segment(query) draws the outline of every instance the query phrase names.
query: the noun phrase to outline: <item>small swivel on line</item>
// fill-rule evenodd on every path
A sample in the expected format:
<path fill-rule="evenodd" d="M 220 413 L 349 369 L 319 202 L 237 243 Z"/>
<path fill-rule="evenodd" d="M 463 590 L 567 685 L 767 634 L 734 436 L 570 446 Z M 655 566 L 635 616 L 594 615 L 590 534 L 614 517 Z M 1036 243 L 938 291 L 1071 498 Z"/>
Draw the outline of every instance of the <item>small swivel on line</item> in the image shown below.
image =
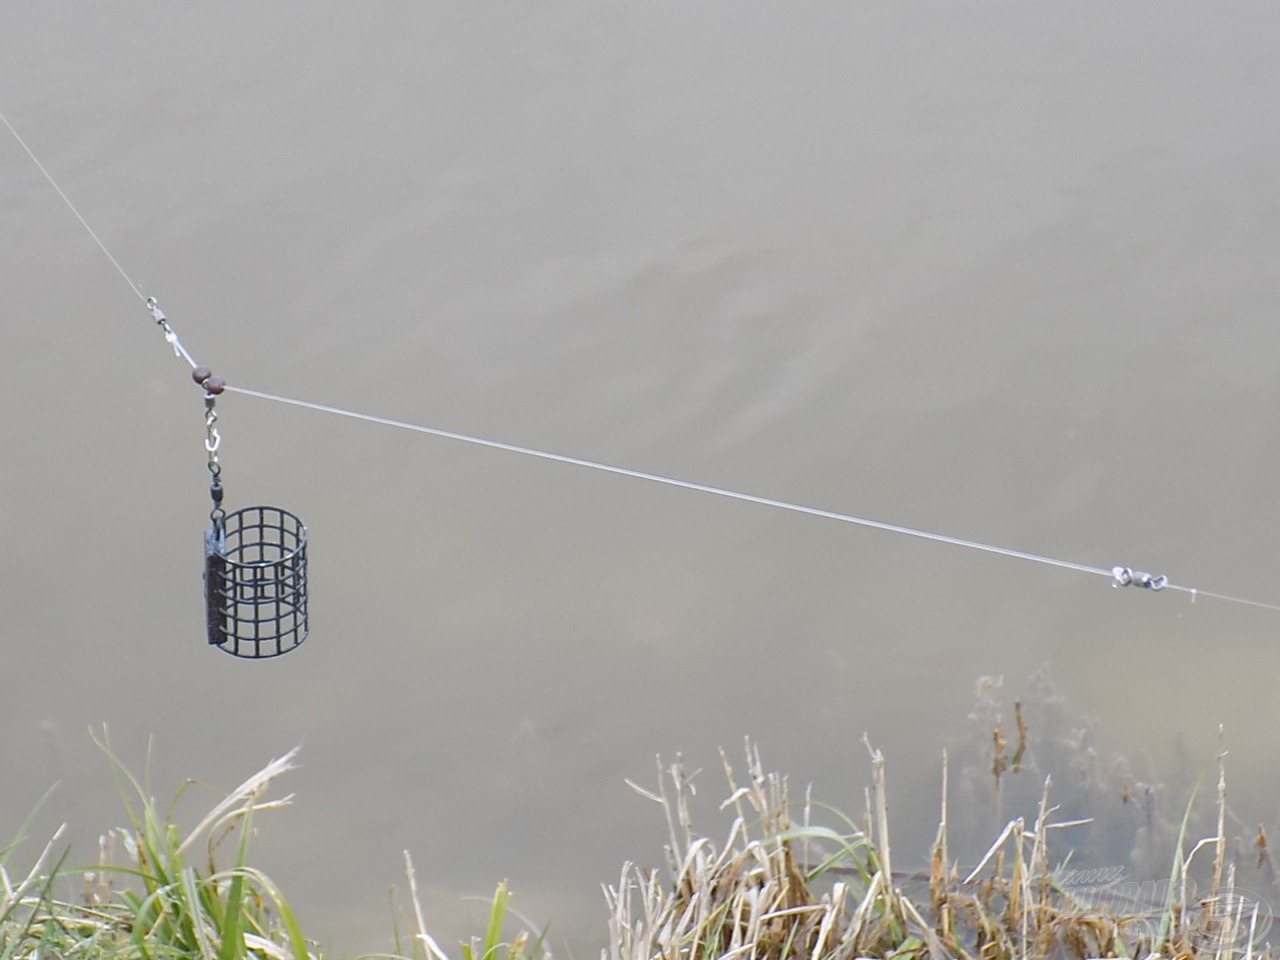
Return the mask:
<path fill-rule="evenodd" d="M 1154 575 L 1140 571 L 1135 571 L 1131 568 L 1118 565 L 1112 568 L 1112 587 L 1123 587 L 1134 586 L 1155 591 L 1163 590 L 1168 585 L 1168 577 L 1164 575 Z"/>

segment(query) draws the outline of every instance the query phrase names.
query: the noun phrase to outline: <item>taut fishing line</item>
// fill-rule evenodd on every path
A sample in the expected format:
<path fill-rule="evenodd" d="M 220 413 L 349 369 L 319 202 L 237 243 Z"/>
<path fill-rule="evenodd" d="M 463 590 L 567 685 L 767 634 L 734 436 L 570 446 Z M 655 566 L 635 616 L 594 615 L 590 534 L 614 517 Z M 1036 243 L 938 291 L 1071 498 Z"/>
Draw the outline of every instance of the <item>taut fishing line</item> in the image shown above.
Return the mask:
<path fill-rule="evenodd" d="M 215 398 L 227 392 L 371 423 L 793 512 L 1106 578 L 1113 587 L 1137 587 L 1151 592 L 1174 591 L 1188 594 L 1193 603 L 1201 597 L 1279 612 L 1280 605 L 1174 584 L 1167 576 L 1140 571 L 1124 565 L 1100 567 L 968 539 L 633 469 L 231 385 L 199 365 L 181 343 L 154 297 L 148 297 L 130 277 L 14 127 L 1 113 L 2 122 L 128 285 L 143 302 L 176 353 L 191 366 L 193 379 L 204 389 L 207 455 L 211 477 L 212 525 L 205 535 L 206 553 L 205 586 L 209 643 L 239 657 L 255 659 L 277 656 L 295 649 L 308 635 L 306 579 L 306 528 L 298 518 L 278 507 L 250 507 L 227 515 L 221 505 L 223 496 Z"/>
<path fill-rule="evenodd" d="M 1104 568 L 907 526 L 800 504 L 600 462 L 340 408 L 333 406 L 227 385 L 225 389 L 242 395 L 367 422 L 609 473 L 870 528 L 1108 578 L 1115 587 L 1134 586 L 1155 592 L 1170 590 L 1188 594 L 1193 602 L 1202 597 L 1280 612 L 1280 605 L 1223 594 L 1175 584 L 1164 575 L 1155 575 L 1120 565 Z"/>

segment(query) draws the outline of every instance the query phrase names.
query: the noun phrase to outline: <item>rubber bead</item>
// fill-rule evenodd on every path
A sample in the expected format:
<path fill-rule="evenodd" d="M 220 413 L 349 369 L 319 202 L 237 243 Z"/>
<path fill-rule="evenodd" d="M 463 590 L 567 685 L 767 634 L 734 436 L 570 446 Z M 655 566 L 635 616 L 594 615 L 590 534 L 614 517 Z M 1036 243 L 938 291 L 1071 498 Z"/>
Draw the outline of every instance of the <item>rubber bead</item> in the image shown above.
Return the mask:
<path fill-rule="evenodd" d="M 225 382 L 222 378 L 215 375 L 209 375 L 202 383 L 207 394 L 214 395 L 219 395 L 224 392 Z"/>
<path fill-rule="evenodd" d="M 198 384 L 203 384 L 212 374 L 211 370 L 204 366 L 198 366 L 192 369 L 191 377 Z"/>

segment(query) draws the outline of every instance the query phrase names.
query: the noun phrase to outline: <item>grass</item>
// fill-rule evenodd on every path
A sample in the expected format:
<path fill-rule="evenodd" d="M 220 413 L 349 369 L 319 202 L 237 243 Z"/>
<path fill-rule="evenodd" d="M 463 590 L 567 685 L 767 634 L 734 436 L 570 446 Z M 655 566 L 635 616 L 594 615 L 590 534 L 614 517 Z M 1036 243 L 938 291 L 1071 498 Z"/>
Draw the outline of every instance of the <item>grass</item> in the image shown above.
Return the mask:
<path fill-rule="evenodd" d="M 661 809 L 667 832 L 664 870 L 624 864 L 617 883 L 605 887 L 603 960 L 850 960 L 863 956 L 908 960 L 1120 957 L 1227 958 L 1271 957 L 1265 899 L 1240 888 L 1244 861 L 1254 854 L 1262 876 L 1274 876 L 1263 831 L 1249 856 L 1229 843 L 1224 764 L 1219 756 L 1209 831 L 1197 832 L 1196 804 L 1187 802 L 1166 853 L 1167 873 L 1150 882 L 1075 882 L 1090 871 L 1072 868 L 1072 833 L 1091 828 L 1088 820 L 1060 816 L 1049 777 L 1040 778 L 1039 797 L 1023 814 L 1007 820 L 973 865 L 963 868 L 953 856 L 950 774 L 944 761 L 940 819 L 927 867 L 918 873 L 895 871 L 889 823 L 885 758 L 868 742 L 871 776 L 860 816 L 851 819 L 806 797 L 794 801 L 784 776 L 766 771 L 756 747 L 748 742 L 741 774 L 723 753 L 727 829 L 720 843 L 694 829 L 694 778 L 681 761 L 659 766 L 655 788 L 632 787 Z M 69 868 L 57 853 L 61 831 L 48 841 L 29 869 L 10 873 L 14 844 L 0 852 L 0 960 L 99 958 L 103 960 L 301 960 L 321 957 L 321 949 L 303 935 L 290 904 L 271 880 L 248 863 L 248 839 L 256 816 L 288 806 L 291 797 L 267 797 L 276 780 L 293 768 L 294 752 L 272 761 L 221 800 L 185 836 L 174 823 L 174 802 L 161 810 L 144 779 L 138 781 L 116 758 L 105 730 L 97 738 L 118 779 L 130 824 L 102 838 L 100 862 L 90 870 Z M 497 885 L 484 930 L 448 952 L 431 936 L 421 907 L 413 863 L 405 853 L 408 909 L 393 919 L 393 952 L 373 956 L 406 960 L 552 960 L 544 938 L 511 914 L 506 884 Z M 1009 777 L 1036 763 L 1023 710 L 1015 704 L 1016 746 L 1005 740 L 998 717 L 988 733 L 990 787 L 998 798 L 1009 791 Z"/>
<path fill-rule="evenodd" d="M 273 780 L 293 768 L 293 752 L 273 761 L 214 806 L 191 832 L 184 837 L 173 822 L 172 807 L 162 812 L 144 784 L 132 776 L 114 756 L 105 728 L 98 740 L 118 779 L 131 825 L 101 838 L 101 862 L 92 870 L 68 870 L 61 861 L 50 864 L 52 840 L 22 881 L 13 883 L 0 857 L 0 960 L 41 957 L 236 960 L 246 957 L 303 958 L 308 949 L 290 906 L 270 879 L 247 863 L 247 842 L 254 813 L 286 806 L 290 799 L 264 800 L 264 793 Z M 238 831 L 232 866 L 220 870 L 215 863 L 215 849 Z M 60 885 L 70 889 L 79 880 L 79 900 L 54 895 Z M 110 861 L 117 845 L 124 850 L 129 863 L 120 866 Z"/>
<path fill-rule="evenodd" d="M 101 837 L 99 862 L 90 869 L 69 867 L 53 854 L 64 830 L 56 832 L 28 871 L 15 878 L 7 862 L 28 828 L 25 823 L 14 843 L 0 851 L 0 960 L 248 960 L 308 960 L 322 957 L 318 945 L 304 936 L 290 905 L 274 882 L 248 862 L 248 841 L 255 816 L 289 806 L 292 796 L 268 799 L 268 788 L 293 768 L 296 749 L 266 765 L 211 808 L 185 836 L 175 824 L 174 811 L 186 788 L 179 789 L 169 806 L 161 810 L 145 780 L 138 780 L 116 757 L 105 729 L 95 739 L 112 765 L 131 825 Z M 539 938 L 522 931 L 505 941 L 510 895 L 505 884 L 497 885 L 485 932 L 459 945 L 459 960 L 550 960 Z M 396 954 L 379 955 L 400 960 L 449 960 L 425 928 L 412 862 L 406 852 L 406 869 L 415 922 L 412 935 L 395 929 Z M 219 867 L 218 854 L 230 846 L 231 866 Z M 121 850 L 127 863 L 113 862 Z"/>

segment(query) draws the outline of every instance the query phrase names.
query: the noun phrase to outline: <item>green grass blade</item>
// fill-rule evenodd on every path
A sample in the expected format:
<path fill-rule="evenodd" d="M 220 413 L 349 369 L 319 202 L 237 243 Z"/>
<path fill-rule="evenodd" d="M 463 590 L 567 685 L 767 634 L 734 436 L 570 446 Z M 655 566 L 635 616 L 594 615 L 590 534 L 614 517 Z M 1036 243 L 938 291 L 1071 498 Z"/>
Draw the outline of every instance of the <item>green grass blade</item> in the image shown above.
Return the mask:
<path fill-rule="evenodd" d="M 501 932 L 510 895 L 505 881 L 498 884 L 494 894 L 483 946 L 482 960 L 492 960 L 501 944 Z"/>
<path fill-rule="evenodd" d="M 1181 878 L 1183 864 L 1182 860 L 1185 840 L 1194 803 L 1200 784 L 1198 779 L 1185 808 L 1173 854 L 1169 884 L 1156 941 L 1150 946 L 1154 950 L 1160 950 L 1172 932 L 1171 927 L 1173 920 L 1173 906 Z"/>
<path fill-rule="evenodd" d="M 241 835 L 238 847 L 235 868 L 232 872 L 225 909 L 224 920 L 220 932 L 221 942 L 217 960 L 240 960 L 245 951 L 243 913 L 246 907 L 243 902 L 244 890 L 244 872 L 252 811 L 252 807 L 248 806 L 240 825 Z"/>
<path fill-rule="evenodd" d="M 245 867 L 242 871 L 247 878 L 251 878 L 256 888 L 266 895 L 279 917 L 295 960 L 306 960 L 310 955 L 298 921 L 292 908 L 276 885 L 266 875 L 251 867 Z"/>

